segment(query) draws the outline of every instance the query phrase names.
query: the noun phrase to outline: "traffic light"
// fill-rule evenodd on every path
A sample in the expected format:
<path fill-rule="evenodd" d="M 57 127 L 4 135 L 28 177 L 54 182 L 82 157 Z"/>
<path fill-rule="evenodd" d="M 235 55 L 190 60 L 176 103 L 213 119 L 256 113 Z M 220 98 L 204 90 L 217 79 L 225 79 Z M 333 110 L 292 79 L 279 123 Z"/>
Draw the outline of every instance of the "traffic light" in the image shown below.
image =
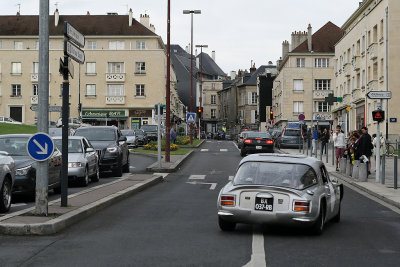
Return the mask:
<path fill-rule="evenodd" d="M 197 112 L 199 116 L 200 118 L 203 112 L 203 107 L 199 107 L 197 108 Z"/>
<path fill-rule="evenodd" d="M 385 112 L 381 110 L 374 110 L 376 111 L 372 111 L 372 116 L 374 121 L 381 122 L 385 120 Z"/>
<path fill-rule="evenodd" d="M 272 121 L 274 118 L 274 113 L 272 109 L 270 112 L 270 120 Z"/>

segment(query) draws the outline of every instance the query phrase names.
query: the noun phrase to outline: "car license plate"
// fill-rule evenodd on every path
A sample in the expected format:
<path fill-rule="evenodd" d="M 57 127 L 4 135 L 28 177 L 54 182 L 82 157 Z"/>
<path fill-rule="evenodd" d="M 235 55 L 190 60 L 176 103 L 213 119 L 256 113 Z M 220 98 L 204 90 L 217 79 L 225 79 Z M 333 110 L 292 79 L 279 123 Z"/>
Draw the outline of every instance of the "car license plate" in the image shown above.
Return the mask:
<path fill-rule="evenodd" d="M 268 211 L 273 211 L 273 198 L 266 198 L 256 197 L 255 206 L 255 210 Z"/>
<path fill-rule="evenodd" d="M 262 146 L 256 146 L 256 149 L 262 149 Z"/>

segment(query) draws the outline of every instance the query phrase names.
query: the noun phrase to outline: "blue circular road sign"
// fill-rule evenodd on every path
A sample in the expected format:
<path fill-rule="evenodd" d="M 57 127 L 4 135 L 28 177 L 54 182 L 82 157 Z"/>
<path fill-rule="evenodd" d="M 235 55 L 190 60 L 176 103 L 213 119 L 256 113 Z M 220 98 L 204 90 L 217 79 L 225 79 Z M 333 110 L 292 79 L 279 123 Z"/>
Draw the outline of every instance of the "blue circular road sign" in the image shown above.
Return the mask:
<path fill-rule="evenodd" d="M 304 114 L 300 114 L 298 117 L 299 120 L 301 121 L 305 120 L 305 115 Z"/>
<path fill-rule="evenodd" d="M 33 159 L 37 161 L 44 161 L 48 159 L 53 154 L 54 150 L 54 142 L 53 140 L 48 134 L 44 133 L 38 133 L 29 138 L 26 147 L 29 156 Z"/>

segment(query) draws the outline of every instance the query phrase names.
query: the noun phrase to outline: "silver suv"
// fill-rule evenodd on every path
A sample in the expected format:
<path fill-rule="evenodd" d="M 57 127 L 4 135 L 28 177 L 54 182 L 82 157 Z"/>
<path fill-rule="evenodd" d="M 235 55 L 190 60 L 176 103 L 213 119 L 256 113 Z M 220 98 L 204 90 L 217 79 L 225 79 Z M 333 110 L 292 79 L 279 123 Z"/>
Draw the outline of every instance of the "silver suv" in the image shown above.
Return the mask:
<path fill-rule="evenodd" d="M 14 183 L 15 177 L 15 167 L 14 160 L 9 156 L 7 152 L 0 151 L 0 187 L 1 185 L 0 194 L 0 213 L 6 212 L 10 209 L 11 205 L 12 189 Z"/>

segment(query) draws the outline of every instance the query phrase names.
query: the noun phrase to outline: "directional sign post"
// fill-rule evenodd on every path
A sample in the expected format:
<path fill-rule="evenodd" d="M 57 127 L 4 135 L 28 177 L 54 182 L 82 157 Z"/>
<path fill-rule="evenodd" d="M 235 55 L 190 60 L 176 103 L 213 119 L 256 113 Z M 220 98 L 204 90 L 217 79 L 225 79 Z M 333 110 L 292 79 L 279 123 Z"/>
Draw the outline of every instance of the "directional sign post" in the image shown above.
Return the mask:
<path fill-rule="evenodd" d="M 54 148 L 54 144 L 53 140 L 48 134 L 44 133 L 38 133 L 34 135 L 28 140 L 26 147 L 28 154 L 31 158 L 37 161 L 46 161 L 53 154 Z"/>
<path fill-rule="evenodd" d="M 370 99 L 391 99 L 392 95 L 391 91 L 370 91 L 365 95 Z"/>
<path fill-rule="evenodd" d="M 187 115 L 186 119 L 187 123 L 194 123 L 196 119 L 196 113 L 187 113 Z"/>

